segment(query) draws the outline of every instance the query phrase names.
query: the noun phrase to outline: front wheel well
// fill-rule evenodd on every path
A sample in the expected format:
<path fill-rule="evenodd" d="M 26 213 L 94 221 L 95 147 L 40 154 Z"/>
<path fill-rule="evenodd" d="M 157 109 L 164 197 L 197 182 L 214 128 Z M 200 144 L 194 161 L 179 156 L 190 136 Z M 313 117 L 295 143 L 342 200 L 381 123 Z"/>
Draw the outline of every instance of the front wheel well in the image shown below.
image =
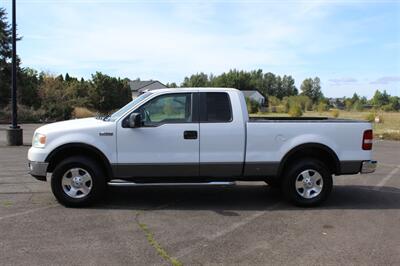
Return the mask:
<path fill-rule="evenodd" d="M 301 159 L 306 158 L 313 158 L 320 161 L 326 165 L 331 174 L 337 174 L 340 170 L 340 165 L 339 160 L 337 156 L 333 150 L 326 146 L 321 144 L 314 143 L 310 144 L 306 144 L 298 146 L 290 151 L 285 155 L 279 168 L 279 176 L 282 175 L 286 168 L 290 165 Z"/>
<path fill-rule="evenodd" d="M 98 163 L 101 166 L 104 173 L 108 180 L 112 178 L 113 172 L 112 174 L 112 169 L 110 163 L 104 154 L 96 148 L 90 145 L 85 144 L 81 143 L 72 143 L 70 144 L 62 145 L 51 152 L 45 160 L 49 163 L 48 167 L 47 172 L 53 172 L 56 167 L 59 163 L 67 158 L 74 156 L 83 156 L 91 159 Z"/>

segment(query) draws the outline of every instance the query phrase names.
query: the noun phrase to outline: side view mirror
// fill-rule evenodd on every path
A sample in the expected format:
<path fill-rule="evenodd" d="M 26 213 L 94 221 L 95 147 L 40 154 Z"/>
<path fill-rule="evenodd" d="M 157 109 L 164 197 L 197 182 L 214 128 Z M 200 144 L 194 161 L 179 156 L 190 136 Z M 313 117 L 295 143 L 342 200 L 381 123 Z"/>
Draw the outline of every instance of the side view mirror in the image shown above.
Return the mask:
<path fill-rule="evenodd" d="M 129 128 L 137 128 L 142 126 L 142 121 L 141 114 L 139 113 L 134 113 L 130 114 L 128 121 L 129 121 Z"/>

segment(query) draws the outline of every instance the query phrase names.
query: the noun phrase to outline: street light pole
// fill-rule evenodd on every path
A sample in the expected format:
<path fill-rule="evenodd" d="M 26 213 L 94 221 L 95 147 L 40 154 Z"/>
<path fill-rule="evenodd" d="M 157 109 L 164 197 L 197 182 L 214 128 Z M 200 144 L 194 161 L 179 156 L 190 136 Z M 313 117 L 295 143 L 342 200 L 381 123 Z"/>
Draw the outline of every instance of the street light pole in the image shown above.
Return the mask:
<path fill-rule="evenodd" d="M 16 80 L 16 31 L 16 0 L 13 0 L 12 3 L 12 91 L 11 95 L 12 99 L 12 123 L 11 128 L 15 129 L 15 128 L 19 127 L 17 125 L 17 102 L 16 91 L 17 87 Z"/>
<path fill-rule="evenodd" d="M 11 146 L 17 146 L 22 145 L 23 141 L 22 133 L 22 129 L 18 126 L 17 121 L 17 73 L 16 40 L 17 36 L 16 35 L 16 0 L 13 0 L 12 3 L 12 84 L 11 93 L 12 101 L 11 99 L 12 111 L 12 123 L 10 127 L 7 131 L 7 144 Z"/>

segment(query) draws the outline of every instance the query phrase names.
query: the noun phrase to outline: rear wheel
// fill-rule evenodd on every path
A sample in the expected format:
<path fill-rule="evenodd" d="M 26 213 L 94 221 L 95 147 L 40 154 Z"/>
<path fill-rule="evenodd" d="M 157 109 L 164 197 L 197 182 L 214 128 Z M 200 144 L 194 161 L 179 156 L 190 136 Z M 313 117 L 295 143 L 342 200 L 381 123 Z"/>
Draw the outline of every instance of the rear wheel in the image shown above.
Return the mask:
<path fill-rule="evenodd" d="M 51 186 L 53 194 L 60 203 L 66 206 L 73 207 L 77 207 L 86 206 L 93 203 L 103 195 L 105 188 L 105 179 L 102 173 L 101 168 L 95 161 L 85 157 L 79 156 L 75 156 L 66 159 L 57 165 L 53 172 L 51 180 Z"/>
<path fill-rule="evenodd" d="M 296 163 L 289 166 L 285 171 L 282 184 L 282 189 L 285 197 L 294 204 L 300 206 L 315 206 L 323 202 L 329 195 L 332 189 L 332 175 L 328 168 L 321 161 L 310 158 L 308 159 L 304 159 Z"/>

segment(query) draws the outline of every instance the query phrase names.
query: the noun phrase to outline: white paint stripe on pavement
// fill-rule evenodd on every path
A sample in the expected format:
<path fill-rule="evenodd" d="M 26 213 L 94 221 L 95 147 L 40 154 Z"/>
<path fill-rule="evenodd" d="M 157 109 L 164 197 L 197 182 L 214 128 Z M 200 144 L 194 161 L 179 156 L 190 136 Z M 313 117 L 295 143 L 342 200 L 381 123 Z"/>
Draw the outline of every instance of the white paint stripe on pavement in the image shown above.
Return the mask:
<path fill-rule="evenodd" d="M 270 206 L 265 210 L 261 211 L 257 211 L 257 212 L 228 227 L 209 236 L 205 236 L 205 241 L 204 240 L 199 242 L 193 246 L 185 248 L 179 251 L 176 256 L 173 256 L 178 259 L 184 256 L 193 252 L 193 251 L 206 246 L 208 245 L 208 244 L 204 242 L 211 241 L 209 242 L 213 241 L 220 237 L 230 233 L 243 226 L 246 225 L 257 218 L 263 215 L 268 211 L 275 209 L 276 207 L 280 205 L 280 202 L 277 203 Z"/>
<path fill-rule="evenodd" d="M 381 163 L 379 160 L 378 165 L 378 166 L 393 167 L 399 167 L 400 169 L 400 166 L 393 164 L 391 164 Z"/>
<path fill-rule="evenodd" d="M 384 178 L 376 185 L 376 189 L 378 189 L 378 190 L 384 186 L 398 171 L 399 173 L 400 167 L 397 167 L 394 169 Z"/>
<path fill-rule="evenodd" d="M 245 225 L 264 214 L 265 214 L 265 211 L 258 211 L 253 214 L 249 216 L 245 217 L 245 218 L 238 222 L 234 223 L 228 227 L 224 229 L 213 234 L 214 235 L 206 236 L 206 238 L 207 240 L 212 241 L 231 232 L 232 232 L 241 227 Z"/>
<path fill-rule="evenodd" d="M 44 207 L 29 210 L 22 212 L 11 214 L 3 216 L 0 217 L 0 221 L 8 218 L 12 218 L 28 214 L 37 212 L 57 206 L 58 205 L 52 205 Z"/>

